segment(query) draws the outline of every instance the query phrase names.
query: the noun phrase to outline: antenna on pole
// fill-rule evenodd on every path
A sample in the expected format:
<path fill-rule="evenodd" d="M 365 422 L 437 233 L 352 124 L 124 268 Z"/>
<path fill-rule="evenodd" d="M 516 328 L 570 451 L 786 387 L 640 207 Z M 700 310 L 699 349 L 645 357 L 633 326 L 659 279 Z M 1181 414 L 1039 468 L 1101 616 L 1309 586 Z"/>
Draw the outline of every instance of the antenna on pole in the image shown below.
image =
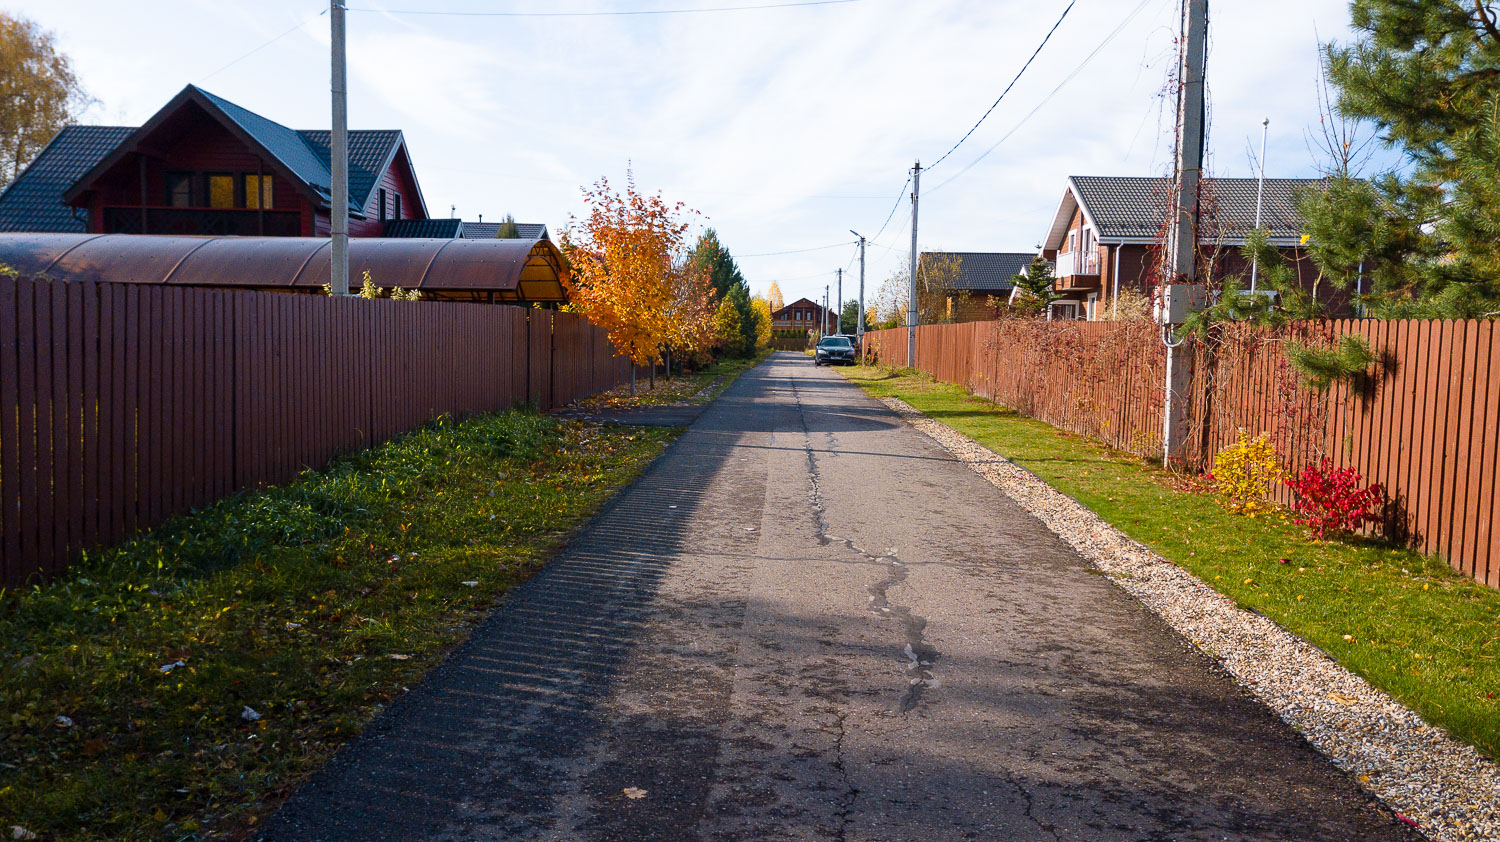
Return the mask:
<path fill-rule="evenodd" d="M 345 55 L 345 8 L 342 0 L 330 0 L 332 63 L 331 73 L 332 121 L 330 144 L 331 170 L 330 225 L 331 247 L 330 290 L 333 295 L 349 295 L 348 230 L 348 208 L 349 202 L 347 140 L 347 79 Z"/>
<path fill-rule="evenodd" d="M 1260 230 L 1262 222 L 1263 192 L 1265 180 L 1265 167 L 1269 121 L 1268 117 L 1263 120 L 1263 135 L 1259 161 L 1259 177 L 1257 187 L 1255 219 L 1254 227 Z M 1258 255 L 1252 259 L 1252 270 L 1250 284 L 1250 292 L 1255 293 L 1257 286 L 1258 264 Z"/>

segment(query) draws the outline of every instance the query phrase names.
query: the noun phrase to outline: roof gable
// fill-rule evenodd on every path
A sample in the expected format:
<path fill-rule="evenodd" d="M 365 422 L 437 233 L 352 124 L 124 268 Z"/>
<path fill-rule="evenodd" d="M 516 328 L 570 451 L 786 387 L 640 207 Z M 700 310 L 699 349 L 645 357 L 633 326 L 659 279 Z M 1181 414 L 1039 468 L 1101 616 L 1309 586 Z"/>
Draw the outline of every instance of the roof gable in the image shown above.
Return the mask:
<path fill-rule="evenodd" d="M 135 130 L 131 127 L 113 126 L 66 126 L 58 132 L 11 184 L 0 195 L 0 231 L 82 233 L 87 229 L 84 220 L 73 215 L 73 209 L 62 200 L 63 192 L 86 172 L 95 166 Z"/>
<path fill-rule="evenodd" d="M 283 176 L 302 187 L 321 207 L 328 207 L 331 198 L 330 132 L 326 130 L 294 130 L 193 85 L 188 85 L 144 124 L 118 140 L 112 149 L 72 182 L 64 194 L 64 200 L 70 203 L 125 155 L 132 151 L 177 112 L 190 103 L 201 108 L 243 142 L 262 151 Z M 349 210 L 354 216 L 363 216 L 363 209 L 383 174 L 405 142 L 400 130 L 353 130 L 348 133 L 350 195 Z"/>
<path fill-rule="evenodd" d="M 959 264 L 959 275 L 950 285 L 953 290 L 981 292 L 1008 292 L 1014 287 L 1013 280 L 1016 275 L 1024 272 L 1036 255 L 1029 252 L 999 253 L 975 252 L 922 252 L 922 260 L 932 257 L 943 257 L 957 260 Z"/>
<path fill-rule="evenodd" d="M 810 308 L 821 311 L 822 306 L 804 297 L 785 305 L 774 313 L 772 315 L 774 319 L 789 311 L 796 309 L 805 309 Z"/>
<path fill-rule="evenodd" d="M 1117 177 L 1073 176 L 1044 246 L 1048 249 L 1059 248 L 1074 207 L 1079 208 L 1101 241 L 1148 240 L 1160 237 L 1169 208 L 1170 180 L 1164 177 Z M 1241 242 L 1254 226 L 1258 180 L 1254 178 L 1210 178 L 1203 181 L 1202 201 L 1204 241 Z M 1291 240 L 1299 236 L 1306 222 L 1296 208 L 1298 191 L 1325 185 L 1323 179 L 1287 179 L 1267 178 L 1264 183 L 1261 223 L 1274 240 Z"/>

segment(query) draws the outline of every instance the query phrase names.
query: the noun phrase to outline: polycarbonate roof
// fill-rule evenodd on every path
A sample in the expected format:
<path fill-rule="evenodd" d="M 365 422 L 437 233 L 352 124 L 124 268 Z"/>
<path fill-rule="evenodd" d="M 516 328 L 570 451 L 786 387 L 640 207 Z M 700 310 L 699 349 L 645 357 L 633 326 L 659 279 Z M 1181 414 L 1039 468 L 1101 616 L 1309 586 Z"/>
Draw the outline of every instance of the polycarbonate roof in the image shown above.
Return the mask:
<path fill-rule="evenodd" d="M 262 289 L 315 289 L 329 282 L 331 241 L 321 238 L 277 237 L 215 237 L 0 233 L 0 261 L 23 275 L 42 275 L 62 280 Z M 545 240 L 497 239 L 476 240 L 351 238 L 349 245 L 351 286 L 358 287 L 365 270 L 376 284 L 448 295 L 493 293 L 496 300 L 563 301 L 564 260 L 555 245 Z"/>

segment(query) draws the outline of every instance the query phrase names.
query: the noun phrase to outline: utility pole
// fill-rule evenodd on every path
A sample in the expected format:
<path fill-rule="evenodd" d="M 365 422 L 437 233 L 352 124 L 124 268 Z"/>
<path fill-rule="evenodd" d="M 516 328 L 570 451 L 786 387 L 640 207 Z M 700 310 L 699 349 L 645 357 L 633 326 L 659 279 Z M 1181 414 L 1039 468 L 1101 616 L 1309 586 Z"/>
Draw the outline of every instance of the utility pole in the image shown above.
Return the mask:
<path fill-rule="evenodd" d="M 332 101 L 331 154 L 331 181 L 330 214 L 332 247 L 331 252 L 330 288 L 333 296 L 349 295 L 348 226 L 348 206 L 349 200 L 347 142 L 347 77 L 345 55 L 345 8 L 342 0 L 330 0 L 332 60 L 331 89 Z"/>
<path fill-rule="evenodd" d="M 850 233 L 858 237 L 860 249 L 860 274 L 856 329 L 856 336 L 862 365 L 864 360 L 864 345 L 863 341 L 865 328 L 864 292 L 865 270 L 865 252 L 866 238 L 851 229 Z"/>
<path fill-rule="evenodd" d="M 1260 153 L 1255 218 L 1255 228 L 1260 229 L 1262 222 L 1263 191 L 1265 179 L 1265 165 L 1269 120 L 1268 116 L 1263 122 L 1263 135 Z M 1255 294 L 1257 287 L 1258 263 L 1258 255 L 1252 261 L 1252 272 L 1250 282 L 1250 292 Z"/>
<path fill-rule="evenodd" d="M 907 314 L 908 341 L 906 366 L 915 368 L 916 364 L 916 329 L 919 317 L 918 308 L 917 274 L 918 262 L 918 210 L 921 166 L 918 159 L 913 167 L 912 218 L 911 243 L 909 274 L 909 298 Z"/>
<path fill-rule="evenodd" d="M 1161 290 L 1162 330 L 1167 347 L 1163 421 L 1163 464 L 1168 467 L 1181 461 L 1181 450 L 1186 441 L 1192 370 L 1191 357 L 1181 349 L 1182 341 L 1173 339 L 1172 332 L 1193 309 L 1198 236 L 1199 199 L 1203 157 L 1205 49 L 1207 30 L 1207 0 L 1184 0 L 1185 10 L 1179 84 L 1175 180 L 1165 268 L 1168 275 Z"/>
<path fill-rule="evenodd" d="M 834 321 L 836 334 L 842 334 L 842 276 L 843 268 L 837 269 L 837 295 L 835 303 Z"/>
<path fill-rule="evenodd" d="M 828 336 L 829 310 L 829 285 L 825 285 L 825 292 L 823 304 L 822 335 Z"/>

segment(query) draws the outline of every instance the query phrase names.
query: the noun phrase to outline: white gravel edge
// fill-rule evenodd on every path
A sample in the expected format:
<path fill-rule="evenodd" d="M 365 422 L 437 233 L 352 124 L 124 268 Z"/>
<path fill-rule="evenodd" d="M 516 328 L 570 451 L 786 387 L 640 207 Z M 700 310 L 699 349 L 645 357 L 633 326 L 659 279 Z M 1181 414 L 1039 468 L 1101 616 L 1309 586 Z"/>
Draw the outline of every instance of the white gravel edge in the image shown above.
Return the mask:
<path fill-rule="evenodd" d="M 1364 787 L 1435 840 L 1500 840 L 1500 767 L 1327 657 L 1320 649 L 1257 613 L 1241 609 L 1193 575 L 1124 535 L 1077 501 L 1052 488 L 1035 475 L 895 398 L 880 400 L 917 429 L 933 439 L 1047 526 L 1111 579 L 1220 664 L 1236 680 Z"/>

